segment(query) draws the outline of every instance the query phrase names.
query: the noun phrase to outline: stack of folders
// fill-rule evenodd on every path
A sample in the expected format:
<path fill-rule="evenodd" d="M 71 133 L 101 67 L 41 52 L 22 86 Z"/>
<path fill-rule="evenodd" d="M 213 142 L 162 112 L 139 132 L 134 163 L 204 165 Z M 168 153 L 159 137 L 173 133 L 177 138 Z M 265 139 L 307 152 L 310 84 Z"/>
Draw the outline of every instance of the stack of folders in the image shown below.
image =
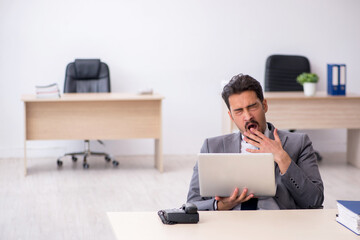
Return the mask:
<path fill-rule="evenodd" d="M 344 64 L 327 64 L 328 87 L 328 94 L 331 95 L 346 95 L 346 65 Z"/>
<path fill-rule="evenodd" d="M 60 98 L 60 93 L 59 88 L 57 84 L 58 83 L 52 83 L 54 84 L 39 86 L 35 86 L 36 88 L 36 97 L 39 98 Z"/>
<path fill-rule="evenodd" d="M 359 235 L 360 235 L 360 201 L 353 201 L 339 200 L 337 201 L 338 211 L 338 216 L 336 217 L 336 221 L 343 225 L 355 233 Z"/>

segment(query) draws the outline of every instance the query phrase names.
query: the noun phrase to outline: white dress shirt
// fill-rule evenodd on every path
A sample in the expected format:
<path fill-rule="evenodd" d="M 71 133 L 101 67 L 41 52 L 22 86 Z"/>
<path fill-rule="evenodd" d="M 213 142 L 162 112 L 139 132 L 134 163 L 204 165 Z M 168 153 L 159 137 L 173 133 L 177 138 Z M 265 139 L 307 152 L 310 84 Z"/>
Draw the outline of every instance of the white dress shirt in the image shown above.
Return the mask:
<path fill-rule="evenodd" d="M 275 210 L 280 209 L 273 197 L 260 197 L 258 203 L 258 210 Z M 241 136 L 241 153 L 248 154 L 257 154 L 255 153 L 251 153 L 246 151 L 246 149 L 259 149 L 249 143 L 248 143 L 243 140 L 243 136 Z M 270 132 L 267 125 L 266 124 L 266 129 L 264 133 L 265 136 L 269 138 Z M 241 204 L 239 204 L 233 209 L 240 210 L 241 208 Z"/>

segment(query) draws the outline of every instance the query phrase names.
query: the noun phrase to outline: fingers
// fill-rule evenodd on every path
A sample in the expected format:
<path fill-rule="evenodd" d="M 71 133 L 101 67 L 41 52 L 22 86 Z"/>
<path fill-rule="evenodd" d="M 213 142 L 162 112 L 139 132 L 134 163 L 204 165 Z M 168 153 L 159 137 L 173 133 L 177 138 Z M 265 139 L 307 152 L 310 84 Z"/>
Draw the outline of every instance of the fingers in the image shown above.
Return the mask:
<path fill-rule="evenodd" d="M 248 191 L 248 189 L 246 188 L 244 188 L 241 195 L 238 198 L 238 202 L 240 203 L 245 202 L 249 200 L 254 197 L 254 194 L 250 193 L 252 194 L 247 195 Z"/>
<path fill-rule="evenodd" d="M 255 196 L 253 194 L 249 194 L 245 199 L 244 198 L 242 202 L 244 202 L 248 201 Z"/>
<path fill-rule="evenodd" d="M 255 196 L 252 194 L 247 195 L 248 191 L 248 189 L 246 188 L 244 188 L 239 196 L 238 197 L 239 191 L 238 187 L 237 189 L 236 187 L 235 189 L 231 195 L 230 197 L 222 197 L 216 196 L 215 198 L 218 202 L 218 210 L 227 210 L 231 209 L 238 204 L 243 202 L 247 201 L 253 197 Z"/>
<path fill-rule="evenodd" d="M 254 134 L 257 132 L 244 132 L 244 134 L 248 140 L 252 140 L 254 142 L 258 142 L 258 143 L 266 136 L 259 136 L 258 134 Z"/>
<path fill-rule="evenodd" d="M 242 192 L 238 198 L 238 201 L 239 199 L 241 203 L 242 201 L 246 196 L 248 191 L 248 189 L 247 188 L 244 188 Z"/>
<path fill-rule="evenodd" d="M 256 129 L 252 128 L 251 128 L 250 131 L 251 134 L 260 138 L 261 139 L 262 139 L 266 136 L 261 132 Z"/>
<path fill-rule="evenodd" d="M 248 143 L 249 143 L 254 146 L 258 148 L 256 149 L 248 149 L 247 147 L 246 151 L 250 153 L 260 153 L 264 152 L 264 141 L 260 143 L 252 140 L 246 137 L 244 137 L 244 140 Z"/>
<path fill-rule="evenodd" d="M 277 130 L 277 128 L 275 128 L 274 133 L 274 137 L 275 141 L 279 142 L 280 140 Z"/>
<path fill-rule="evenodd" d="M 230 201 L 235 201 L 237 198 L 239 193 L 239 189 L 237 188 L 235 188 L 235 189 L 230 197 Z"/>
<path fill-rule="evenodd" d="M 263 133 L 256 129 L 252 128 L 251 127 L 250 132 L 251 132 L 261 137 L 264 137 L 265 135 Z"/>
<path fill-rule="evenodd" d="M 248 143 L 249 143 L 254 146 L 259 147 L 260 145 L 260 140 L 256 141 L 254 141 L 254 140 L 247 137 L 244 137 L 244 140 Z"/>
<path fill-rule="evenodd" d="M 247 152 L 252 153 L 262 153 L 263 151 L 259 149 L 246 149 Z"/>
<path fill-rule="evenodd" d="M 215 198 L 217 201 L 221 201 L 225 200 L 234 201 L 236 200 L 239 193 L 239 189 L 237 188 L 235 188 L 235 189 L 231 195 L 230 197 L 225 197 L 215 196 Z"/>
<path fill-rule="evenodd" d="M 259 147 L 259 146 L 263 141 L 268 139 L 264 134 L 259 131 L 255 129 L 251 128 L 249 132 L 244 132 L 244 140 L 249 143 L 255 146 Z"/>

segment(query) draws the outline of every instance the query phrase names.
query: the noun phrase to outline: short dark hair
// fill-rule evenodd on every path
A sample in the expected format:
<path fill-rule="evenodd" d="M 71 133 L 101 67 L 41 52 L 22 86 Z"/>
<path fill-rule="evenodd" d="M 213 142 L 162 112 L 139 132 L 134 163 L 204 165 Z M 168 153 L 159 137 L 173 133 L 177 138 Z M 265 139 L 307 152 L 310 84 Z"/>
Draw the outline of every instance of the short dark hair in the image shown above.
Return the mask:
<path fill-rule="evenodd" d="M 222 94 L 222 97 L 226 104 L 229 110 L 230 110 L 229 99 L 230 96 L 234 94 L 242 93 L 242 92 L 250 90 L 255 92 L 255 93 L 262 103 L 264 99 L 262 87 L 258 81 L 252 77 L 248 75 L 239 74 L 231 78 L 228 84 L 224 86 Z"/>

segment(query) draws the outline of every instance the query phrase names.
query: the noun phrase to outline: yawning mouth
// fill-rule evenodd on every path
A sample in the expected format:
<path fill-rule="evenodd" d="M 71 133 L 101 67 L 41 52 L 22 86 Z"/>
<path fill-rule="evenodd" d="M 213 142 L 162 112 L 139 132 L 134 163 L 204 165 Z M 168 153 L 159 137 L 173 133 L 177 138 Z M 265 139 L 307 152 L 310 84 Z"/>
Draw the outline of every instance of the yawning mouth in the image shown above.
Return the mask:
<path fill-rule="evenodd" d="M 251 128 L 252 128 L 256 130 L 258 130 L 258 123 L 254 121 L 250 122 L 247 122 L 245 126 L 245 127 L 249 132 Z"/>

